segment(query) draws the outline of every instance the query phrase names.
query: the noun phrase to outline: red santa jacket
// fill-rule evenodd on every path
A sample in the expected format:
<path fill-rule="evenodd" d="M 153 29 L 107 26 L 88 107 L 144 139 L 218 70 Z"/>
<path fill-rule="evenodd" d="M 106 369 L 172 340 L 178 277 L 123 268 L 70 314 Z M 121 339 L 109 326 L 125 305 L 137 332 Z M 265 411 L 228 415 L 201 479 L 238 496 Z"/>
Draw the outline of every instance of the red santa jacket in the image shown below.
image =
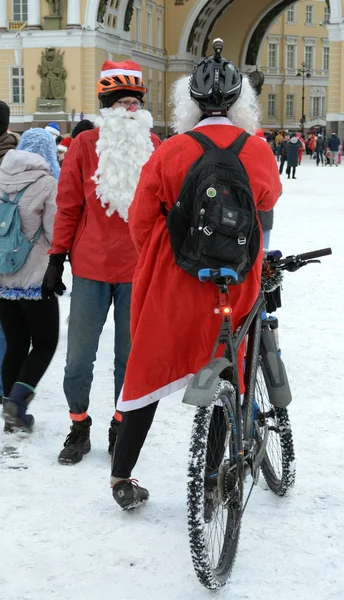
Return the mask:
<path fill-rule="evenodd" d="M 55 218 L 51 254 L 71 252 L 71 261 L 73 274 L 80 277 L 110 283 L 120 283 L 131 282 L 138 258 L 135 248 L 130 235 L 128 224 L 116 212 L 109 218 L 106 213 L 95 193 L 96 185 L 92 179 L 97 168 L 98 162 L 98 157 L 96 153 L 96 145 L 100 130 L 95 129 L 80 134 L 73 142 L 65 157 L 59 180 L 58 188 L 57 203 L 58 210 Z M 156 135 L 152 134 L 152 142 L 156 149 L 162 142 Z"/>
<path fill-rule="evenodd" d="M 178 135 L 164 142 L 144 166 L 134 199 L 129 211 L 129 224 L 133 240 L 140 256 L 133 282 L 131 313 L 131 325 L 132 347 L 127 366 L 123 392 L 119 399 L 118 410 L 132 410 L 156 401 L 182 387 L 186 384 L 191 375 L 207 364 L 220 327 L 221 317 L 213 312 L 215 299 L 218 289 L 212 282 L 202 283 L 178 267 L 173 255 L 166 223 L 166 214 L 176 201 L 183 182 L 191 165 L 202 153 L 201 146 L 187 135 Z M 268 144 L 257 136 L 251 136 L 240 153 L 240 158 L 248 174 L 255 202 L 259 209 L 265 211 L 272 209 L 281 193 L 281 184 L 275 158 Z M 230 293 L 234 329 L 251 309 L 259 293 L 262 263 L 262 246 L 259 255 L 244 284 L 231 287 Z M 220 147 L 228 147 L 243 131 L 231 125 L 227 119 L 219 119 L 220 124 L 208 124 L 219 121 L 208 119 L 203 121 L 201 131 Z"/>

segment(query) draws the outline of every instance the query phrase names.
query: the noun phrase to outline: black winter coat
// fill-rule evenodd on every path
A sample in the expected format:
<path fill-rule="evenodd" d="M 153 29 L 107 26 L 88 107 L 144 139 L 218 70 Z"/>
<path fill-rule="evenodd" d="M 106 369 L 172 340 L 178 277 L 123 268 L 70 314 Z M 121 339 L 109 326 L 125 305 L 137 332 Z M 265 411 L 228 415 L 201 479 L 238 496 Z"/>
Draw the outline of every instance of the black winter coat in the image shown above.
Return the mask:
<path fill-rule="evenodd" d="M 297 142 L 293 142 L 289 141 L 287 147 L 287 161 L 288 167 L 297 167 L 298 165 L 298 151 L 302 146 L 302 144 L 300 140 L 295 141 Z"/>
<path fill-rule="evenodd" d="M 284 140 L 281 144 L 280 146 L 279 155 L 285 157 L 287 157 L 288 153 L 288 149 L 287 151 L 288 145 L 288 141 L 286 140 Z"/>

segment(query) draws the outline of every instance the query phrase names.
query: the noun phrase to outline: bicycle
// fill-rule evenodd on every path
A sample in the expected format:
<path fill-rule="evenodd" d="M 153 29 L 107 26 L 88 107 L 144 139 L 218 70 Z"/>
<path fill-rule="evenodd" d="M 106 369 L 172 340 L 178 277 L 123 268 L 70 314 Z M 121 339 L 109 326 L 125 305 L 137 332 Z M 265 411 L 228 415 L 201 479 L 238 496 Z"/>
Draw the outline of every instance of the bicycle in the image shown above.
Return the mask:
<path fill-rule="evenodd" d="M 225 585 L 231 573 L 238 547 L 242 517 L 253 488 L 257 484 L 261 470 L 269 488 L 277 495 L 283 496 L 293 487 L 295 479 L 295 461 L 292 434 L 287 408 L 292 398 L 285 368 L 276 343 L 276 321 L 266 317 L 266 294 L 262 289 L 249 314 L 234 333 L 232 327 L 228 285 L 237 281 L 237 274 L 230 269 L 223 268 L 218 270 L 204 269 L 199 272 L 200 281 L 213 281 L 219 288 L 218 300 L 214 310 L 223 316 L 220 331 L 209 363 L 196 374 L 188 384 L 182 402 L 197 407 L 192 428 L 189 459 L 187 499 L 189 538 L 193 566 L 199 580 L 207 589 L 215 589 Z M 310 263 L 319 262 L 318 258 L 333 253 L 329 247 L 321 250 L 284 258 L 279 251 L 267 253 L 264 263 L 262 282 L 266 282 L 284 270 L 293 272 Z M 243 401 L 240 393 L 237 356 L 238 350 L 242 343 L 246 343 L 244 378 L 245 390 Z M 248 474 L 252 476 L 252 484 L 244 500 L 244 483 Z M 224 357 L 214 358 L 220 344 L 225 344 Z"/>

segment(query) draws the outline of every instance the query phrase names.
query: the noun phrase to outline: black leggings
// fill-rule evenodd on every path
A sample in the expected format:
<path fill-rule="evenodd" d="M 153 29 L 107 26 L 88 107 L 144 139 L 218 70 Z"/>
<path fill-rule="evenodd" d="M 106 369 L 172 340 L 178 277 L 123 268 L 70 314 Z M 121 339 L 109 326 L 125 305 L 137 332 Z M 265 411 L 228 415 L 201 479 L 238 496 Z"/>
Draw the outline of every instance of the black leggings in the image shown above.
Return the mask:
<path fill-rule="evenodd" d="M 59 315 L 58 302 L 55 298 L 47 300 L 12 300 L 0 299 L 0 321 L 5 335 L 7 348 L 3 361 L 2 370 L 3 396 L 9 397 L 13 384 L 17 381 L 27 384 L 34 389 L 47 369 L 55 352 L 58 340 L 59 326 Z"/>
<path fill-rule="evenodd" d="M 136 463 L 154 418 L 158 403 L 158 401 L 143 408 L 132 411 L 121 413 L 123 419 L 119 427 L 112 465 L 112 476 L 128 479 L 131 475 L 133 469 Z M 223 414 L 223 410 L 215 405 L 210 427 L 207 457 L 207 467 L 212 470 L 217 470 L 224 456 L 224 444 L 226 437 L 226 425 Z"/>
<path fill-rule="evenodd" d="M 145 440 L 154 418 L 155 413 L 158 405 L 158 401 L 143 408 L 127 412 L 122 413 L 122 421 L 119 427 L 112 466 L 112 476 L 126 479 L 130 477 L 133 469 L 136 463 Z"/>

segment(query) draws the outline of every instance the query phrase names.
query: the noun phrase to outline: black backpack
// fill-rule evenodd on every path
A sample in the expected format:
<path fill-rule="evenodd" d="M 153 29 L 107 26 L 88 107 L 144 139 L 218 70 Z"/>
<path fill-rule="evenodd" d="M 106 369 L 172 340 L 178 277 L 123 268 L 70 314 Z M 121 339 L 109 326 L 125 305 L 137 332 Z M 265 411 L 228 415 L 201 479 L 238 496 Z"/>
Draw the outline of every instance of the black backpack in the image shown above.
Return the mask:
<path fill-rule="evenodd" d="M 204 154 L 192 165 L 184 181 L 176 203 L 167 215 L 167 225 L 176 262 L 183 270 L 196 277 L 200 269 L 206 268 L 217 269 L 224 267 L 232 268 L 238 275 L 238 283 L 242 283 L 256 260 L 260 245 L 260 233 L 256 209 L 247 174 L 238 156 L 249 136 L 245 131 L 227 148 L 221 149 L 208 138 L 199 132 L 186 132 L 204 148 Z"/>

